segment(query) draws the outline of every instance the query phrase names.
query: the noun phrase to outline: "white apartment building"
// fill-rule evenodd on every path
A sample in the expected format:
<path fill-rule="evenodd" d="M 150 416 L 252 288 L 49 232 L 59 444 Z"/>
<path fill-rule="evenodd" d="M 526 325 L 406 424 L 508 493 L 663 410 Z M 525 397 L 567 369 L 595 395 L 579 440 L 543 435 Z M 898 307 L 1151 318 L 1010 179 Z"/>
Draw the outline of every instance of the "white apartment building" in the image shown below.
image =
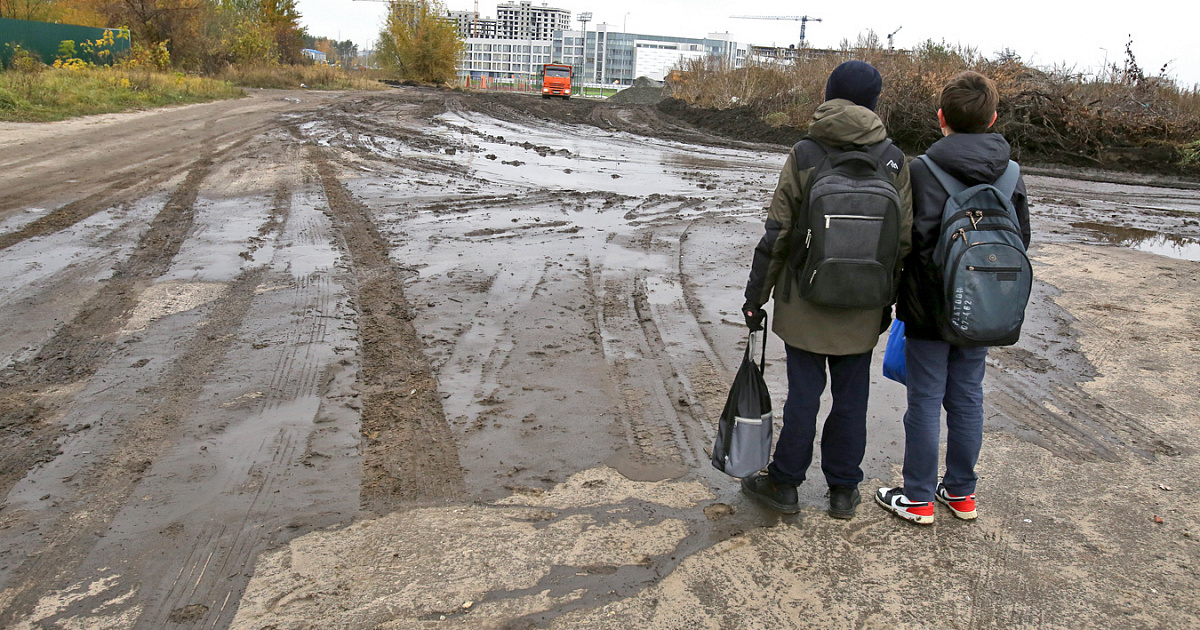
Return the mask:
<path fill-rule="evenodd" d="M 734 67 L 742 67 L 747 60 L 748 46 L 733 41 L 727 33 L 713 33 L 704 38 L 692 38 L 628 33 L 611 30 L 611 25 L 597 24 L 595 31 L 563 31 L 555 34 L 553 54 L 556 60 L 576 67 L 575 73 L 587 84 L 629 85 L 638 77 L 643 76 L 662 81 L 670 71 L 689 59 L 699 57 L 716 57 L 724 60 Z"/>
<path fill-rule="evenodd" d="M 463 11 L 447 10 L 447 17 L 455 26 L 460 36 L 465 39 L 473 37 L 484 38 L 497 38 L 498 21 L 491 18 L 477 18 L 475 11 Z"/>
<path fill-rule="evenodd" d="M 459 77 L 478 79 L 484 77 L 495 79 L 534 78 L 540 71 L 542 65 L 553 62 L 550 40 L 468 38 L 466 42 L 466 48 L 459 66 Z"/>
<path fill-rule="evenodd" d="M 484 26 L 492 20 L 477 20 L 471 11 L 449 11 L 447 17 L 456 23 L 467 45 L 457 72 L 461 78 L 510 80 L 535 79 L 545 63 L 563 63 L 574 66 L 577 84 L 631 85 L 636 77 L 644 76 L 660 80 L 686 60 L 699 57 L 718 57 L 740 68 L 747 60 L 748 46 L 731 41 L 730 35 L 717 33 L 700 38 L 632 34 L 613 30 L 609 24 L 597 24 L 594 30 L 582 31 L 570 30 L 570 12 L 543 4 L 537 8 L 528 0 L 498 5 L 494 31 Z"/>
<path fill-rule="evenodd" d="M 497 5 L 498 38 L 505 39 L 551 40 L 555 31 L 570 29 L 571 15 L 569 10 L 549 7 L 545 2 L 539 7 L 535 7 L 527 0 L 516 1 Z"/>

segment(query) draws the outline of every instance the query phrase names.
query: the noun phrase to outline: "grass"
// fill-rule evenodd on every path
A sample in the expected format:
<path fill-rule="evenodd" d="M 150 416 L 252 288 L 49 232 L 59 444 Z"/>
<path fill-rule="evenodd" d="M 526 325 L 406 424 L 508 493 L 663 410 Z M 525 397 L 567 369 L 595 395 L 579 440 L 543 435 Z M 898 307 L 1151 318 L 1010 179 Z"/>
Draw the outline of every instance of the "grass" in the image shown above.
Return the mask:
<path fill-rule="evenodd" d="M 43 67 L 35 71 L 8 70 L 0 74 L 0 120 L 11 122 L 41 122 L 61 120 L 78 116 L 118 112 L 180 104 L 198 103 L 243 96 L 244 92 L 224 81 L 173 73 L 139 70 L 128 70 L 106 67 L 61 69 Z"/>
<path fill-rule="evenodd" d="M 379 71 L 365 70 L 346 70 L 333 66 L 305 65 L 264 65 L 230 66 L 218 75 L 219 78 L 237 86 L 256 88 L 338 90 L 381 90 L 389 87 L 378 80 L 384 76 Z"/>

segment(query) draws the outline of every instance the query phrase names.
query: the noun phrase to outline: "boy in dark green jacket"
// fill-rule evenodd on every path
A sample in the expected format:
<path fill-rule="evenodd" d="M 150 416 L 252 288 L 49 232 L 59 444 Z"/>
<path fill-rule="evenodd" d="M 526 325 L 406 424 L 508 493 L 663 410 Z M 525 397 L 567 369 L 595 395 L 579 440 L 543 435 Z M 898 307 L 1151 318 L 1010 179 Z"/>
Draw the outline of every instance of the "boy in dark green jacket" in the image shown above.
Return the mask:
<path fill-rule="evenodd" d="M 800 298 L 797 279 L 786 264 L 792 246 L 803 247 L 806 240 L 791 233 L 809 192 L 812 172 L 832 150 L 882 148 L 882 162 L 899 197 L 899 255 L 889 272 L 898 278 L 901 262 L 908 252 L 911 227 L 911 202 L 908 167 L 903 153 L 895 147 L 882 144 L 888 139 L 883 123 L 874 111 L 883 83 L 878 71 L 863 61 L 849 61 L 838 66 L 827 80 L 826 101 L 816 111 L 805 138 L 792 149 L 782 170 L 765 225 L 765 232 L 756 249 L 742 311 L 751 330 L 761 330 L 764 316 L 762 306 L 775 295 L 772 329 L 786 344 L 789 389 L 783 411 L 783 427 L 767 474 L 741 480 L 744 493 L 784 513 L 799 512 L 797 486 L 801 484 L 812 461 L 818 411 L 828 369 L 834 402 L 822 434 L 821 467 L 830 489 L 830 516 L 851 519 L 860 500 L 858 485 L 864 477 L 860 467 L 866 444 L 866 420 L 871 354 L 881 333 L 881 318 L 890 321 L 890 310 L 839 308 L 817 305 Z"/>

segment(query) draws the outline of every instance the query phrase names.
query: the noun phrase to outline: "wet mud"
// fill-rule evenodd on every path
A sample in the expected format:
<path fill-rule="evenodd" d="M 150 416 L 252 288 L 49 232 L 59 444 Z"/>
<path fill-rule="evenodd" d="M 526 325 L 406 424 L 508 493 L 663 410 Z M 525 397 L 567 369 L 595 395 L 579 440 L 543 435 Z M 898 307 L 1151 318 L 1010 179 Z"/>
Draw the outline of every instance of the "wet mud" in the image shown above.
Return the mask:
<path fill-rule="evenodd" d="M 1200 270 L 1190 253 L 1200 236 L 1200 195 L 1193 189 L 1030 175 L 1037 283 L 1021 343 L 990 353 L 978 522 L 957 522 L 944 511 L 928 530 L 909 527 L 865 502 L 852 522 L 831 520 L 818 459 L 800 490 L 801 514 L 784 518 L 750 501 L 708 463 L 708 447 L 745 339 L 739 297 L 786 147 L 741 133 L 744 119 L 694 119 L 668 108 L 405 88 L 381 94 L 254 94 L 240 101 L 48 126 L 0 126 L 8 193 L 0 207 L 0 338 L 0 626 L 19 628 L 452 628 L 931 627 L 1186 627 L 1200 622 L 1191 593 L 1200 585 L 1194 375 Z M 873 369 L 864 493 L 897 482 L 903 453 L 904 388 L 883 378 Z M 783 347 L 770 340 L 767 379 L 779 410 L 785 393 Z M 155 132 L 170 139 L 139 150 L 133 140 Z"/>

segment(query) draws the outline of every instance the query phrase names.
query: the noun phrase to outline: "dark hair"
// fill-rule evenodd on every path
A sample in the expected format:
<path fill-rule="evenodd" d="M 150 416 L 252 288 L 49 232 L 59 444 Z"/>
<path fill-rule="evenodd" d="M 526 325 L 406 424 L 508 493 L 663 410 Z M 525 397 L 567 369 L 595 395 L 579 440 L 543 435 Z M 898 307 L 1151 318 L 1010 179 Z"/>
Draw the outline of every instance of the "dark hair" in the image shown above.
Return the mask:
<path fill-rule="evenodd" d="M 994 82 L 982 74 L 972 71 L 964 71 L 949 82 L 942 91 L 940 99 L 940 107 L 946 122 L 952 131 L 959 133 L 984 133 L 990 127 L 999 102 L 999 94 Z"/>

